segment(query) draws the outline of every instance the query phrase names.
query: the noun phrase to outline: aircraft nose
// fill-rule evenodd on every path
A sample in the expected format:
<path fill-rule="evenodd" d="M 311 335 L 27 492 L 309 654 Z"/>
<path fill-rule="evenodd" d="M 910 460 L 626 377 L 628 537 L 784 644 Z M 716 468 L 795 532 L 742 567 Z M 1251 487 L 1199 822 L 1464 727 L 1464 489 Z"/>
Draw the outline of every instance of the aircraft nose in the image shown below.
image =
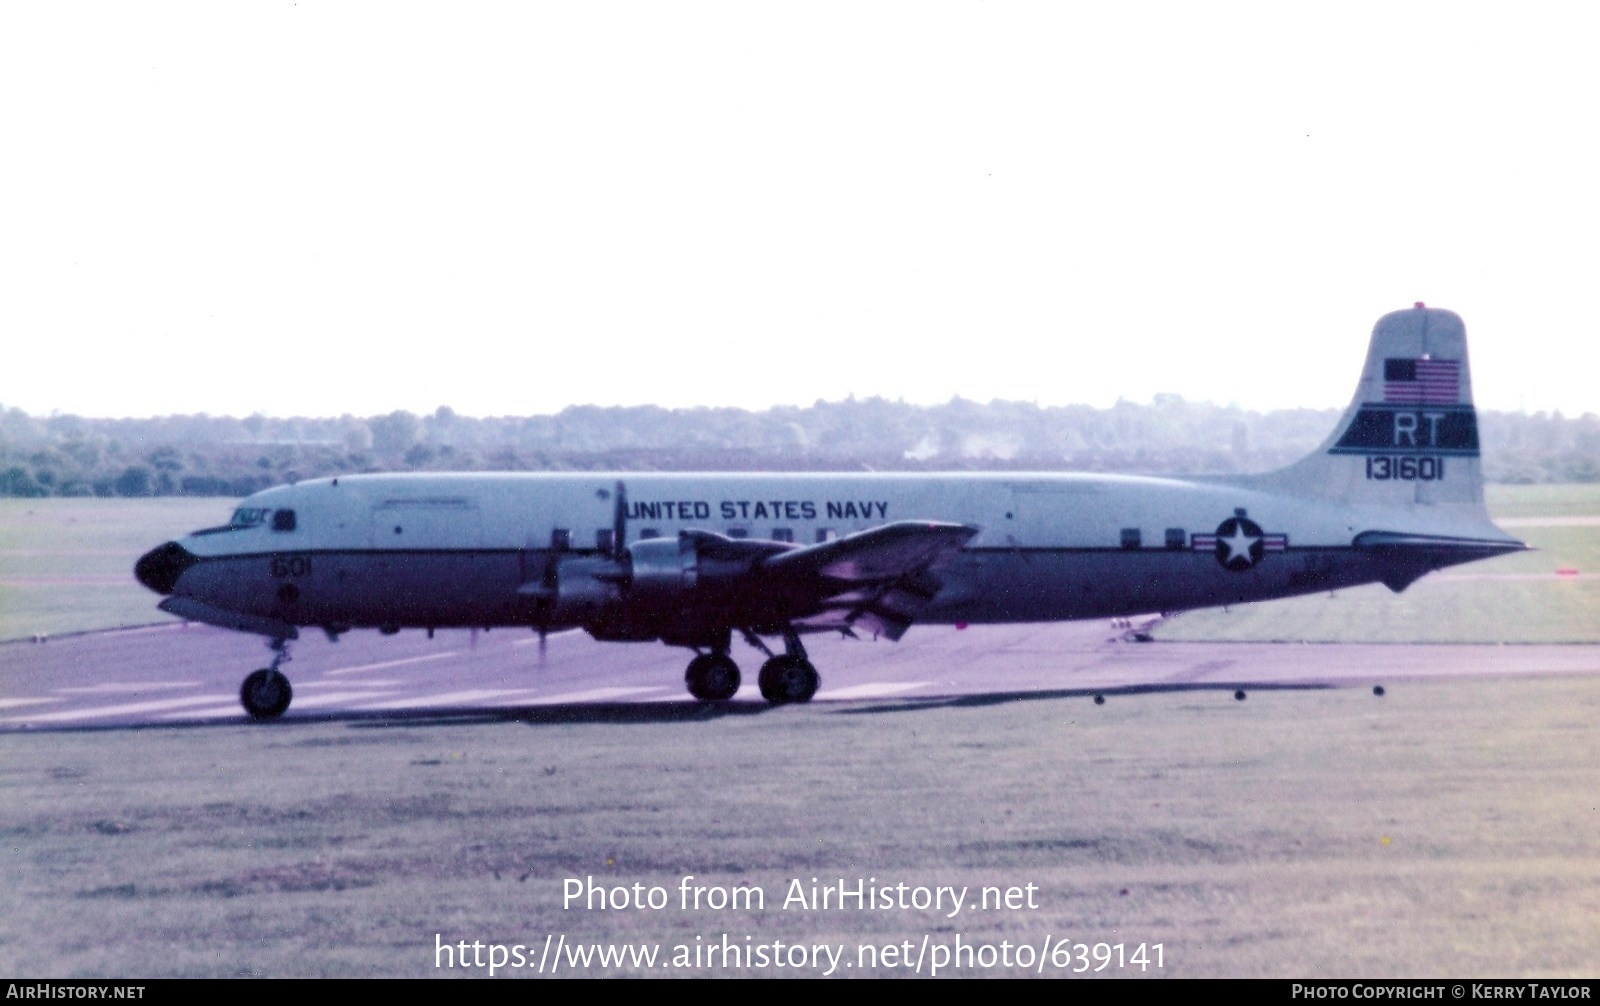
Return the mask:
<path fill-rule="evenodd" d="M 198 561 L 195 556 L 176 542 L 169 541 L 145 554 L 135 563 L 134 576 L 145 586 L 158 594 L 167 595 L 172 594 L 182 573 Z"/>

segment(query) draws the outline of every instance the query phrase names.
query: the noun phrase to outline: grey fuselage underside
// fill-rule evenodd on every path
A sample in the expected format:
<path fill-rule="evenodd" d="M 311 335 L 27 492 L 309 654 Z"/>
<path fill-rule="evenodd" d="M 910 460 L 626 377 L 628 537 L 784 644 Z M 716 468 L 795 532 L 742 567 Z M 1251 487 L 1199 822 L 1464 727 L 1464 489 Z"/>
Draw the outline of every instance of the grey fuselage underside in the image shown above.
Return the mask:
<path fill-rule="evenodd" d="M 1300 548 L 1269 557 L 1243 574 L 1222 567 L 1211 552 L 1159 549 L 968 549 L 938 572 L 941 589 L 916 620 L 927 623 L 995 623 L 1063 620 L 1182 610 L 1321 591 L 1377 581 L 1393 573 L 1393 560 L 1353 548 Z M 518 589 L 538 576 L 551 554 L 540 551 L 346 551 L 274 553 L 277 558 L 309 558 L 310 572 L 294 579 L 297 594 L 292 602 L 279 598 L 285 581 L 273 577 L 260 556 L 205 559 L 185 574 L 185 592 L 234 611 L 277 619 L 297 626 L 338 625 L 349 627 L 462 627 L 534 625 L 538 617 Z M 661 616 L 677 624 L 728 625 L 762 621 L 748 611 L 747 599 L 734 589 L 732 603 L 705 596 Z"/>

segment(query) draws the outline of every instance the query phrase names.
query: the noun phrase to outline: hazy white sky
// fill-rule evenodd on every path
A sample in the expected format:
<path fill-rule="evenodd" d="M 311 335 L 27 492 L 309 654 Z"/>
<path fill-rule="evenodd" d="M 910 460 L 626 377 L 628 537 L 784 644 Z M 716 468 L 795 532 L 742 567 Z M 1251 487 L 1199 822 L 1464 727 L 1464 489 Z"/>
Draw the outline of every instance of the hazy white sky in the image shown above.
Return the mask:
<path fill-rule="evenodd" d="M 847 397 L 1108 403 L 1166 392 L 1259 408 L 1342 405 L 1350 398 L 1373 320 L 1420 298 L 1465 316 L 1480 407 L 1600 411 L 1600 354 L 1591 291 L 1600 275 L 1600 62 L 1593 58 L 1598 15 L 1584 4 L 872 3 L 301 3 L 44 3 L 0 5 L 0 404 L 39 414 L 370 414 L 447 405 L 467 415 L 547 413 L 572 403 L 763 406 Z"/>

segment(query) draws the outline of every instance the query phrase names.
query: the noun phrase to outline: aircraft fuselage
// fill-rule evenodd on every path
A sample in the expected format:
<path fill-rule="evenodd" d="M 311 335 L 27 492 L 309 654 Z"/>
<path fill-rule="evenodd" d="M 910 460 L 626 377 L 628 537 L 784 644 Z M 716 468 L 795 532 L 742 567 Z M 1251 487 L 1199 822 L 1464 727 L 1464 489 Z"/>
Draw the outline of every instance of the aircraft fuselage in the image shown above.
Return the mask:
<path fill-rule="evenodd" d="M 181 574 L 181 594 L 229 610 L 301 626 L 416 627 L 531 625 L 536 620 L 526 588 L 554 561 L 602 560 L 614 550 L 615 485 L 627 486 L 625 545 L 696 528 L 738 538 L 807 544 L 850 535 L 890 522 L 934 517 L 979 529 L 965 547 L 938 568 L 939 590 L 917 617 L 922 622 L 1023 622 L 1112 616 L 1238 603 L 1382 580 L 1394 574 L 1393 558 L 1355 545 L 1362 532 L 1379 531 L 1457 538 L 1499 536 L 1473 515 L 1325 504 L 1223 483 L 1166 478 L 1077 475 L 961 474 L 609 475 L 362 475 L 275 488 L 247 499 L 238 511 L 255 521 L 189 535 L 180 544 L 198 560 Z M 675 625 L 758 623 L 764 600 L 734 584 L 683 597 L 690 609 L 662 614 Z M 274 528 L 274 514 L 293 513 L 293 526 Z M 1248 522 L 1234 541 L 1226 534 L 1237 517 Z"/>

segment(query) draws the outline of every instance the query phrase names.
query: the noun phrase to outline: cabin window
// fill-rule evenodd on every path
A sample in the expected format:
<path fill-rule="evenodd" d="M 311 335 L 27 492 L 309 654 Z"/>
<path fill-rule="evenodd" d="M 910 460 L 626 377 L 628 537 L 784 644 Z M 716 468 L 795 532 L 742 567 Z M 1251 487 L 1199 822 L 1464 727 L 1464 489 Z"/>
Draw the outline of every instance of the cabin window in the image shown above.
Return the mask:
<path fill-rule="evenodd" d="M 819 528 L 816 532 L 815 539 L 817 543 L 823 543 L 835 540 L 838 536 L 836 530 L 831 528 Z"/>
<path fill-rule="evenodd" d="M 1183 528 L 1167 528 L 1165 531 L 1165 547 L 1170 550 L 1183 550 L 1186 546 L 1186 534 Z"/>
<path fill-rule="evenodd" d="M 661 535 L 659 530 L 655 528 L 643 528 L 638 536 L 642 540 L 649 540 L 659 538 Z"/>
<path fill-rule="evenodd" d="M 728 528 L 728 537 L 736 539 L 743 539 L 749 537 L 749 530 L 745 528 Z"/>
<path fill-rule="evenodd" d="M 571 534 L 570 529 L 556 528 L 551 530 L 550 543 L 550 548 L 555 551 L 567 551 L 571 545 Z"/>
<path fill-rule="evenodd" d="M 610 528 L 605 528 L 601 529 L 597 529 L 595 534 L 596 546 L 599 551 L 603 553 L 609 553 L 613 551 L 615 546 L 614 533 L 614 529 Z"/>
<path fill-rule="evenodd" d="M 1121 548 L 1129 550 L 1141 548 L 1141 532 L 1139 528 L 1123 528 L 1121 531 Z"/>
<path fill-rule="evenodd" d="M 272 530 L 280 532 L 294 531 L 296 527 L 296 512 L 291 509 L 279 509 L 274 512 L 272 519 Z"/>
<path fill-rule="evenodd" d="M 794 541 L 794 531 L 789 528 L 774 528 L 772 534 L 772 540 L 779 542 L 784 542 L 789 543 Z"/>

